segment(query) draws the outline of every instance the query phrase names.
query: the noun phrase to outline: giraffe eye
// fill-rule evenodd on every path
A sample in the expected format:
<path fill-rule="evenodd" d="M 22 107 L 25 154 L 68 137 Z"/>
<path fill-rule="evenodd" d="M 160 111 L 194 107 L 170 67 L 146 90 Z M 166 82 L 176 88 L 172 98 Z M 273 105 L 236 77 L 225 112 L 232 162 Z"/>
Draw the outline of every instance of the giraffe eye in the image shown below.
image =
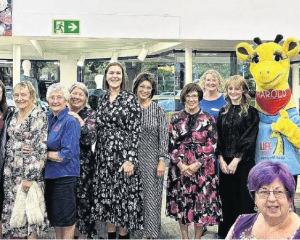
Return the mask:
<path fill-rule="evenodd" d="M 254 55 L 252 59 L 253 64 L 254 63 L 258 63 L 259 61 L 259 56 L 258 55 Z"/>
<path fill-rule="evenodd" d="M 278 62 L 282 60 L 283 58 L 281 53 L 274 53 L 274 60 Z"/>

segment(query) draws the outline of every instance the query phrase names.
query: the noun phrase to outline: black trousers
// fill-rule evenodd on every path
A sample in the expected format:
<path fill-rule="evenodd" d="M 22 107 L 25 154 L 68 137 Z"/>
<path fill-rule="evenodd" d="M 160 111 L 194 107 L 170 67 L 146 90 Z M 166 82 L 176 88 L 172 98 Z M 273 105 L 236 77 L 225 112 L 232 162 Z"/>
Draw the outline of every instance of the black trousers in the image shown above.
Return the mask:
<path fill-rule="evenodd" d="M 235 173 L 236 174 L 224 174 L 220 169 L 219 174 L 219 192 L 221 199 L 222 203 L 223 221 L 219 222 L 218 234 L 221 238 L 225 238 L 228 232 L 238 216 L 241 214 L 250 213 L 254 213 L 254 202 L 249 193 L 247 186 L 247 180 L 250 169 L 255 165 L 253 161 L 249 162 L 240 162 Z M 232 158 L 224 158 L 227 164 L 231 162 Z M 241 160 L 244 161 L 245 159 Z"/>

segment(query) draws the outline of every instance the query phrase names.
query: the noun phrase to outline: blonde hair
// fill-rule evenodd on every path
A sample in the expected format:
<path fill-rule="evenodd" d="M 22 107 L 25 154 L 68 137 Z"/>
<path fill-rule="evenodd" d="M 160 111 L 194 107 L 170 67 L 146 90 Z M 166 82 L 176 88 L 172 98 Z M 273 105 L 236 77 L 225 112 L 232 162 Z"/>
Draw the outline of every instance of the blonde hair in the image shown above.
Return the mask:
<path fill-rule="evenodd" d="M 229 96 L 228 95 L 228 90 L 229 86 L 235 86 L 242 87 L 243 91 L 240 106 L 241 106 L 241 110 L 239 113 L 240 117 L 242 115 L 247 115 L 250 104 L 251 97 L 250 97 L 249 93 L 249 89 L 246 81 L 242 76 L 238 75 L 235 75 L 228 78 L 225 83 L 225 99 L 226 99 L 228 103 L 225 107 L 225 112 L 224 110 L 223 114 L 226 114 L 232 105 L 233 105 Z"/>
<path fill-rule="evenodd" d="M 13 95 L 17 89 L 22 88 L 28 88 L 30 95 L 31 98 L 35 106 L 37 103 L 36 92 L 34 87 L 30 81 L 24 80 L 26 81 L 22 81 L 16 84 L 13 89 Z"/>
<path fill-rule="evenodd" d="M 206 76 L 209 74 L 210 74 L 217 80 L 218 80 L 219 85 L 217 89 L 218 89 L 219 92 L 223 92 L 224 79 L 222 77 L 219 72 L 213 69 L 208 69 L 210 70 L 205 71 L 201 77 L 198 83 L 203 91 L 205 91 L 204 87 L 205 83 Z"/>

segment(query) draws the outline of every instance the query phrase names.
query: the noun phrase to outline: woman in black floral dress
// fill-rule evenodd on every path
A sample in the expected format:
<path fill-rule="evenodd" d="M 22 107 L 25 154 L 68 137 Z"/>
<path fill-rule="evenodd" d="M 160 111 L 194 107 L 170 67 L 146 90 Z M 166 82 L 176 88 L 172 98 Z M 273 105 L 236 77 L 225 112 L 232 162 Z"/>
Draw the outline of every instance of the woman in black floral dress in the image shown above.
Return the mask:
<path fill-rule="evenodd" d="M 142 192 L 139 172 L 138 171 L 137 149 L 141 122 L 141 111 L 136 98 L 134 94 L 124 90 L 125 86 L 125 79 L 124 70 L 121 64 L 117 63 L 110 63 L 106 68 L 104 76 L 104 87 L 109 91 L 100 99 L 97 114 L 97 136 L 96 147 L 97 175 L 95 179 L 94 186 L 100 186 L 94 193 L 94 201 L 93 216 L 97 215 L 96 219 L 107 223 L 108 237 L 110 239 L 116 238 L 116 227 L 119 227 L 119 239 L 129 238 L 128 232 L 134 230 L 141 229 L 143 224 L 142 207 Z"/>
<path fill-rule="evenodd" d="M 95 157 L 92 151 L 92 146 L 96 140 L 96 112 L 90 108 L 86 106 L 88 99 L 88 91 L 86 86 L 82 83 L 76 83 L 71 86 L 70 90 L 70 97 L 69 104 L 70 110 L 69 114 L 74 116 L 79 122 L 81 127 L 80 146 L 80 178 L 77 185 L 77 220 L 78 218 L 77 226 L 80 233 L 86 235 L 91 236 L 94 224 L 90 220 L 90 212 L 92 195 L 92 180 L 95 173 Z"/>

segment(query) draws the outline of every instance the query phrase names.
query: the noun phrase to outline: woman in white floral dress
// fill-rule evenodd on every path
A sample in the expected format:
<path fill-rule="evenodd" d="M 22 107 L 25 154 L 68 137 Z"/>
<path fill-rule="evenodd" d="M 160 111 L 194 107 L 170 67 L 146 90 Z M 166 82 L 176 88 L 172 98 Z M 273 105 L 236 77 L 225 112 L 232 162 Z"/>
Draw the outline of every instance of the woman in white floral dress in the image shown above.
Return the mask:
<path fill-rule="evenodd" d="M 46 115 L 40 108 L 36 106 L 35 91 L 30 82 L 24 81 L 16 85 L 13 92 L 13 95 L 17 110 L 12 117 L 8 129 L 8 135 L 9 139 L 6 145 L 5 163 L 4 170 L 4 198 L 2 219 L 3 229 L 3 238 L 37 238 L 46 226 L 46 213 L 43 211 L 44 219 L 40 224 L 29 224 L 27 215 L 25 213 L 25 221 L 20 228 L 12 227 L 11 222 L 12 212 L 15 205 L 17 191 L 19 187 L 27 194 L 35 181 L 42 191 L 44 190 L 43 174 L 43 170 L 46 159 L 46 154 L 47 148 L 46 144 L 47 136 L 47 119 Z"/>

